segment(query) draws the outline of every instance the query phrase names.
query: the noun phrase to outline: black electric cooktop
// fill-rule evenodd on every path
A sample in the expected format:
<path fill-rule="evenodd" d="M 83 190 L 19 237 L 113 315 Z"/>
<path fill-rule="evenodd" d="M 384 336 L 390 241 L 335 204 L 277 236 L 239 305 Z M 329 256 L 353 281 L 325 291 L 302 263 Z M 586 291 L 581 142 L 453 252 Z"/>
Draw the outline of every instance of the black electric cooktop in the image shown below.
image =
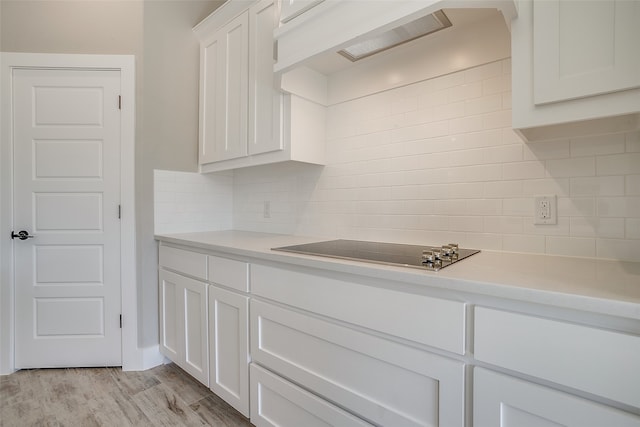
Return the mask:
<path fill-rule="evenodd" d="M 435 246 L 427 246 L 348 240 L 343 239 L 274 248 L 272 250 L 327 257 L 409 267 L 436 271 L 479 252 L 479 250 L 458 248 L 455 244 L 445 245 L 441 247 Z M 432 261 L 427 261 L 428 257 Z"/>

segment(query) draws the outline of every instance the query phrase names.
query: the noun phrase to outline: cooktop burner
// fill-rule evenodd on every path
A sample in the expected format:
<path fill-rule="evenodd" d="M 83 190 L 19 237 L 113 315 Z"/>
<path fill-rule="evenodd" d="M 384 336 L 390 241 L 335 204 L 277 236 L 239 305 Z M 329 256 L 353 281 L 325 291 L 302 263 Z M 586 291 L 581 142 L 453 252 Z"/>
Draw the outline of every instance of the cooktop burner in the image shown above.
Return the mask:
<path fill-rule="evenodd" d="M 457 244 L 450 244 L 437 247 L 388 243 L 348 240 L 341 239 L 275 248 L 271 250 L 360 261 L 364 261 L 390 265 L 396 265 L 436 271 L 479 252 L 479 250 L 459 248 Z"/>

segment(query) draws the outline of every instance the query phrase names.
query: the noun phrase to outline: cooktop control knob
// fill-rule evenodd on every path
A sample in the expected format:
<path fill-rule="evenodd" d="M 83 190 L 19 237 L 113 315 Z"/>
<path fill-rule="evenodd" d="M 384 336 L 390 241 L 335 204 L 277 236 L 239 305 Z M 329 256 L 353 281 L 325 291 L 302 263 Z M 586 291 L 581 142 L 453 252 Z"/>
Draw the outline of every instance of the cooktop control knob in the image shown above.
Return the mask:
<path fill-rule="evenodd" d="M 436 259 L 433 253 L 433 251 L 425 250 L 423 250 L 422 253 L 422 262 L 425 263 L 433 263 L 435 260 Z"/>

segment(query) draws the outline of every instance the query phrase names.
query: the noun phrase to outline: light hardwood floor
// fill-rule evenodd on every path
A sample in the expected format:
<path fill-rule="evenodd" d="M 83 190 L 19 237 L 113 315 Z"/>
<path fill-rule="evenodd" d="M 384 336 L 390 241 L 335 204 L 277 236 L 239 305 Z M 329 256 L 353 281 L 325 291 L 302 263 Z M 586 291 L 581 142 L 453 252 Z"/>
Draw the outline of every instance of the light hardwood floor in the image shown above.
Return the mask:
<path fill-rule="evenodd" d="M 119 368 L 90 368 L 22 370 L 7 376 L 0 376 L 0 426 L 76 426 L 80 427 L 107 426 L 250 426 L 249 421 L 205 387 L 193 379 L 174 364 L 169 364 L 141 372 L 124 372 Z"/>

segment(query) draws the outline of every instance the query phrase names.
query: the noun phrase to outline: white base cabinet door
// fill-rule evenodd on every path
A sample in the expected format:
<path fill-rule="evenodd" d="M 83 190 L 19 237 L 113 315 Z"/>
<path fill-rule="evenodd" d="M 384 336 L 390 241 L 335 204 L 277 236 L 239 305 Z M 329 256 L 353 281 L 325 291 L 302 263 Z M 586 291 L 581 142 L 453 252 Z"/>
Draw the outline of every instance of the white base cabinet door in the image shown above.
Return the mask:
<path fill-rule="evenodd" d="M 314 395 L 298 387 L 260 367 L 251 363 L 251 422 L 258 427 L 328 427 L 332 426 L 349 427 L 365 427 L 371 425 L 334 406 Z"/>
<path fill-rule="evenodd" d="M 249 418 L 249 362 L 248 339 L 248 315 L 249 297 L 211 285 L 209 289 L 209 322 L 210 386 L 211 390 L 245 416 Z"/>
<path fill-rule="evenodd" d="M 480 368 L 474 369 L 473 427 L 602 427 L 606 426 L 625 427 L 640 427 L 640 416 L 629 413 L 566 393 Z"/>
<path fill-rule="evenodd" d="M 159 273 L 160 333 L 160 349 L 163 354 L 199 381 L 208 386 L 209 381 L 207 308 L 207 284 L 175 273 L 160 269 Z"/>

